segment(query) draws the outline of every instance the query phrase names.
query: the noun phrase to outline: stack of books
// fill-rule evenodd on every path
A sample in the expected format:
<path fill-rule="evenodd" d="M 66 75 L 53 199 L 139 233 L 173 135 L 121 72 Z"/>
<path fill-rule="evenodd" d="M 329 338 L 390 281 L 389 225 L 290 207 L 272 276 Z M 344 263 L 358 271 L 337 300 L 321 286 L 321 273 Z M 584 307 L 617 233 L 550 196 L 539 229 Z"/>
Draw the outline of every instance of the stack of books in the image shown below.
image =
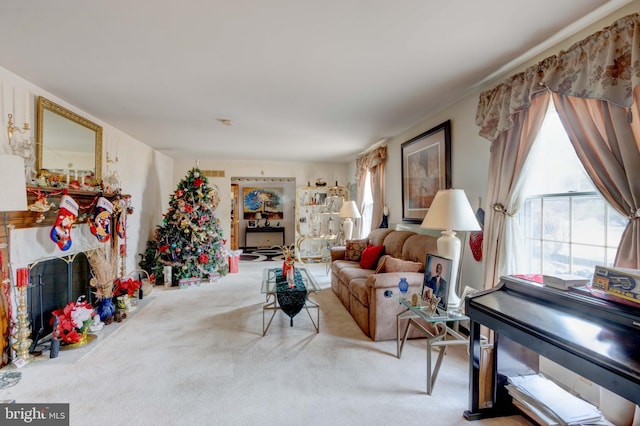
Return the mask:
<path fill-rule="evenodd" d="M 553 287 L 559 289 L 566 290 L 570 288 L 570 287 L 583 286 L 590 284 L 590 280 L 587 278 L 575 275 L 569 274 L 543 274 L 543 284 L 547 286 Z"/>
<path fill-rule="evenodd" d="M 538 424 L 551 426 L 560 425 L 611 425 L 594 405 L 570 393 L 552 381 L 539 374 L 532 375 L 508 377 L 509 384 L 505 386 L 513 399 L 513 404 Z"/>

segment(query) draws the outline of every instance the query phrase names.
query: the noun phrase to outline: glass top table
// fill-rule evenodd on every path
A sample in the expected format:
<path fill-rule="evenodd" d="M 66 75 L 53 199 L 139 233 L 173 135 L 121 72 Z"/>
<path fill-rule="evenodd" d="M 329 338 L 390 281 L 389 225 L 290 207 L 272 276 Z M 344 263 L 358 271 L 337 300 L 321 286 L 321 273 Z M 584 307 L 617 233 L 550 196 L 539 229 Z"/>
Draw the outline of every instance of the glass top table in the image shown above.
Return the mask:
<path fill-rule="evenodd" d="M 310 296 L 321 290 L 317 282 L 313 276 L 306 268 L 296 266 L 297 284 L 295 288 L 283 288 L 281 285 L 278 291 L 279 275 L 281 268 L 265 268 L 263 271 L 261 293 L 266 295 L 266 302 L 263 306 L 263 337 L 269 328 L 277 311 L 281 310 L 287 314 L 290 318 L 290 325 L 293 326 L 293 318 L 302 308 L 306 311 L 317 333 L 319 333 L 319 305 L 315 300 L 311 300 Z M 316 318 L 314 319 L 309 309 L 316 309 Z M 267 311 L 271 311 L 271 317 L 267 320 L 266 315 Z M 304 285 L 303 289 L 299 286 L 300 282 Z"/>
<path fill-rule="evenodd" d="M 271 294 L 276 293 L 276 271 L 281 269 L 279 268 L 265 268 L 263 271 L 261 294 Z M 307 268 L 295 266 L 295 269 L 300 272 L 307 291 L 307 293 L 320 291 L 321 289 L 313 276 L 308 272 Z"/>
<path fill-rule="evenodd" d="M 411 327 L 415 328 L 427 337 L 427 376 L 426 380 L 427 384 L 427 394 L 431 395 L 440 368 L 445 354 L 446 346 L 453 345 L 464 345 L 468 346 L 469 341 L 467 337 L 460 334 L 457 329 L 457 324 L 461 321 L 469 320 L 469 317 L 457 311 L 442 312 L 434 314 L 430 313 L 428 307 L 417 306 L 413 306 L 409 299 L 402 297 L 395 298 L 406 310 L 398 314 L 396 326 L 397 332 L 397 356 L 400 360 L 404 345 L 409 334 Z M 432 347 L 439 347 L 439 353 L 435 365 L 432 370 L 432 363 L 431 352 Z M 409 319 L 401 339 L 400 325 L 401 320 Z M 430 330 L 425 326 L 425 322 L 430 325 Z"/>

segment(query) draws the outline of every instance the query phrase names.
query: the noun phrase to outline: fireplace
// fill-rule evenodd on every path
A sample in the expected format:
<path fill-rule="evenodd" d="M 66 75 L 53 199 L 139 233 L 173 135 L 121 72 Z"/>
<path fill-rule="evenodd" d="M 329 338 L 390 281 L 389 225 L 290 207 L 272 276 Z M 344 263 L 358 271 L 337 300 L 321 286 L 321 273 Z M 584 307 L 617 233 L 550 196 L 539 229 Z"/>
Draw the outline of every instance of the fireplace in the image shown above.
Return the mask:
<path fill-rule="evenodd" d="M 30 285 L 27 295 L 27 308 L 32 331 L 32 337 L 33 342 L 32 349 L 36 347 L 37 342 L 51 333 L 52 329 L 50 322 L 52 311 L 62 308 L 70 301 L 74 301 L 83 294 L 91 303 L 91 291 L 89 283 L 91 276 L 90 268 L 85 253 L 80 253 L 76 255 L 56 258 L 41 261 L 30 265 Z"/>
<path fill-rule="evenodd" d="M 14 275 L 17 268 L 30 267 L 30 285 L 27 290 L 26 301 L 31 341 L 30 352 L 38 351 L 37 342 L 44 341 L 51 333 L 52 327 L 49 323 L 52 311 L 64 307 L 68 302 L 76 300 L 80 296 L 85 294 L 91 303 L 91 290 L 89 283 L 91 276 L 89 264 L 85 253 L 102 246 L 91 232 L 86 224 L 74 225 L 72 246 L 68 251 L 62 251 L 49 238 L 50 229 L 43 227 L 20 228 L 11 230 L 9 247 L 10 261 Z M 18 306 L 14 305 L 12 310 L 15 321 Z M 18 300 L 14 291 L 12 303 Z"/>

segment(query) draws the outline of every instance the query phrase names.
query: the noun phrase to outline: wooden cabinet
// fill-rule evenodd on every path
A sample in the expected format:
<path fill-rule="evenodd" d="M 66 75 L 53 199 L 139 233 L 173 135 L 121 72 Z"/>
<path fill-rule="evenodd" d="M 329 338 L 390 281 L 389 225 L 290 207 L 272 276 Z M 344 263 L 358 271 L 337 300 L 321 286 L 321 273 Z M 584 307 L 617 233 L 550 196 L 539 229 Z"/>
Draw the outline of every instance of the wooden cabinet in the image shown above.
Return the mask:
<path fill-rule="evenodd" d="M 347 195 L 347 188 L 337 185 L 332 187 L 308 186 L 299 188 L 296 192 L 296 254 L 299 262 L 303 263 L 324 262 L 328 259 L 330 247 L 336 244 L 342 238 L 342 221 L 339 217 L 339 210 Z"/>
<path fill-rule="evenodd" d="M 278 227 L 263 227 L 259 228 L 247 228 L 245 235 L 245 247 L 254 247 L 258 248 L 280 246 L 284 246 L 284 228 Z"/>

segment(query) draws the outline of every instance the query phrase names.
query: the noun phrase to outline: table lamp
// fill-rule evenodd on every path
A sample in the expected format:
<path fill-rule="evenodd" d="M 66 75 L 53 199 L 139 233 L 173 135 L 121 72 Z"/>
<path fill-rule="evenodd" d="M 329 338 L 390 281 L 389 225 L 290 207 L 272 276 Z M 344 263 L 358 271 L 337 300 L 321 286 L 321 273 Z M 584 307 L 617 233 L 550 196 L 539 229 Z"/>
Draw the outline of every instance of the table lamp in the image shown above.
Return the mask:
<path fill-rule="evenodd" d="M 356 205 L 355 201 L 345 201 L 341 207 L 338 216 L 345 219 L 343 225 L 344 232 L 345 236 L 345 240 L 351 239 L 352 235 L 353 227 L 353 223 L 352 219 L 361 217 L 360 213 Z"/>
<path fill-rule="evenodd" d="M 260 221 L 263 218 L 261 213 L 259 212 L 255 214 L 256 226 L 261 228 Z"/>
<path fill-rule="evenodd" d="M 427 229 L 442 230 L 442 234 L 437 241 L 438 254 L 443 257 L 448 258 L 452 260 L 448 301 L 448 306 L 455 307 L 459 306 L 460 300 L 456 293 L 458 272 L 462 246 L 461 241 L 456 235 L 456 231 L 479 231 L 481 228 L 466 196 L 462 189 L 447 189 L 438 191 L 420 227 Z"/>

